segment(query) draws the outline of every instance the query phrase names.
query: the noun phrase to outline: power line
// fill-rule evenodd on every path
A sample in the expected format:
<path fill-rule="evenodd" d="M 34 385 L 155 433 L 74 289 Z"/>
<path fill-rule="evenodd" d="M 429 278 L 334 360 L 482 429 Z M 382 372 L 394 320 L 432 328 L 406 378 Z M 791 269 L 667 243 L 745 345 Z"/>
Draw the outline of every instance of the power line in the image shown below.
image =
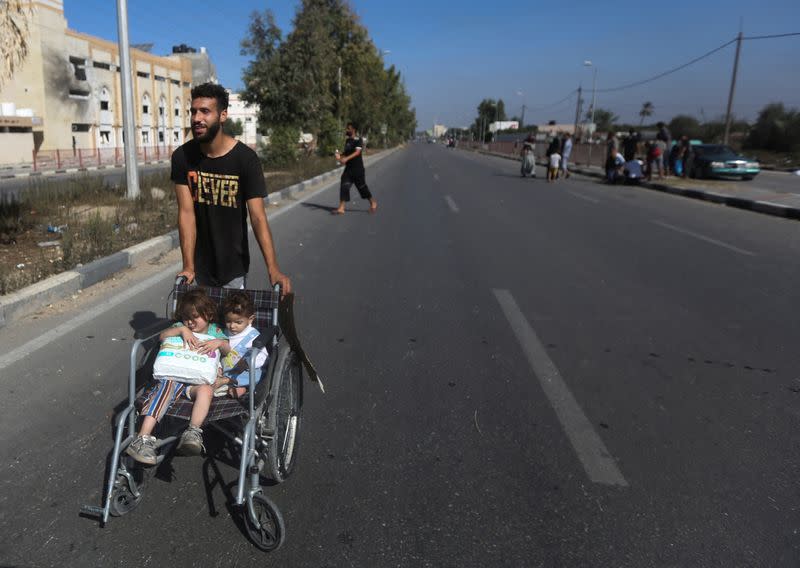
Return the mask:
<path fill-rule="evenodd" d="M 753 36 L 748 36 L 741 38 L 744 40 L 754 40 L 769 39 L 786 37 L 795 36 L 800 36 L 800 32 L 791 32 L 793 33 L 775 34 L 771 35 Z"/>
<path fill-rule="evenodd" d="M 624 85 L 618 87 L 603 89 L 597 89 L 597 93 L 604 93 L 618 91 L 627 89 L 642 85 L 659 79 L 683 69 L 708 57 L 730 45 L 736 42 L 736 37 L 722 45 L 700 56 L 695 58 L 688 62 L 647 79 Z"/>
<path fill-rule="evenodd" d="M 550 108 L 555 107 L 565 102 L 573 97 L 577 92 L 577 90 L 573 90 L 568 94 L 557 102 L 545 105 L 541 105 L 533 107 L 527 107 L 527 110 L 532 111 L 545 110 Z"/>

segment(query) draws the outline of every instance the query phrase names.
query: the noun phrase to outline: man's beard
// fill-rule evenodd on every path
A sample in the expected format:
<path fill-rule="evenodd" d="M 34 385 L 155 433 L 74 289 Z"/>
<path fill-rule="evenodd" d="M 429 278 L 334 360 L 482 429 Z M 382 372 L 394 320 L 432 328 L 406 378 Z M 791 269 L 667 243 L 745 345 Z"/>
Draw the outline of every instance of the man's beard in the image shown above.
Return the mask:
<path fill-rule="evenodd" d="M 198 136 L 194 134 L 194 140 L 203 143 L 209 142 L 215 138 L 221 127 L 221 122 L 217 122 L 207 126 L 205 134 Z"/>

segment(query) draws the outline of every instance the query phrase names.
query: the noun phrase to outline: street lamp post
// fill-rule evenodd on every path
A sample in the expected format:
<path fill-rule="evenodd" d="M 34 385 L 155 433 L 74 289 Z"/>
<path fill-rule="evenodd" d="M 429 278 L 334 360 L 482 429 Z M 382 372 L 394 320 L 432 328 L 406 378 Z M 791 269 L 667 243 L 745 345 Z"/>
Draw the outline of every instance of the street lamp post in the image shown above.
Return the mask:
<path fill-rule="evenodd" d="M 593 67 L 592 97 L 591 106 L 591 115 L 590 119 L 591 123 L 591 129 L 589 133 L 589 140 L 588 161 L 590 167 L 591 165 L 591 160 L 593 141 L 593 135 L 595 127 L 594 121 L 595 115 L 596 93 L 596 89 L 597 67 L 593 65 L 592 61 L 588 60 L 584 60 L 584 66 L 589 67 Z"/>
<path fill-rule="evenodd" d="M 124 153 L 126 169 L 126 180 L 127 186 L 126 197 L 132 199 L 139 196 L 139 190 L 138 169 L 136 157 L 136 144 L 135 121 L 132 87 L 132 76 L 130 58 L 128 34 L 127 0 L 117 0 L 118 32 L 119 55 L 120 59 L 120 75 L 122 91 L 123 117 Z"/>

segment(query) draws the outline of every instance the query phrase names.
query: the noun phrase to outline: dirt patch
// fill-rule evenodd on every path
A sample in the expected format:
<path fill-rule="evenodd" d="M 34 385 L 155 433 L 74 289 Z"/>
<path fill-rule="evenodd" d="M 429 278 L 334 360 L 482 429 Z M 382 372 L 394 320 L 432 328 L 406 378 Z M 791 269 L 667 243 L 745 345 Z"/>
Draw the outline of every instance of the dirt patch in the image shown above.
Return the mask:
<path fill-rule="evenodd" d="M 141 196 L 136 199 L 125 199 L 125 188 L 108 186 L 98 176 L 65 180 L 64 185 L 55 187 L 49 184 L 32 185 L 19 202 L 0 204 L 0 294 L 7 294 L 51 276 L 108 255 L 153 237 L 165 234 L 174 229 L 177 216 L 176 201 L 150 189 L 157 183 L 162 186 L 168 181 L 166 172 L 143 179 Z"/>

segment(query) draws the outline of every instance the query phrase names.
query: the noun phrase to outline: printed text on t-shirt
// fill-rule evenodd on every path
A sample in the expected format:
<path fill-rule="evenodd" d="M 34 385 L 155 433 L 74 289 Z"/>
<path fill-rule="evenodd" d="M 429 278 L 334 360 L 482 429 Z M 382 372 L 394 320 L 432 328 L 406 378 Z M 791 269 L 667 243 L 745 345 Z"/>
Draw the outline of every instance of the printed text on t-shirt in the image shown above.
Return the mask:
<path fill-rule="evenodd" d="M 215 205 L 238 208 L 237 198 L 239 187 L 239 175 L 220 174 L 197 171 L 188 171 L 188 180 L 192 195 L 194 201 L 200 204 Z"/>

